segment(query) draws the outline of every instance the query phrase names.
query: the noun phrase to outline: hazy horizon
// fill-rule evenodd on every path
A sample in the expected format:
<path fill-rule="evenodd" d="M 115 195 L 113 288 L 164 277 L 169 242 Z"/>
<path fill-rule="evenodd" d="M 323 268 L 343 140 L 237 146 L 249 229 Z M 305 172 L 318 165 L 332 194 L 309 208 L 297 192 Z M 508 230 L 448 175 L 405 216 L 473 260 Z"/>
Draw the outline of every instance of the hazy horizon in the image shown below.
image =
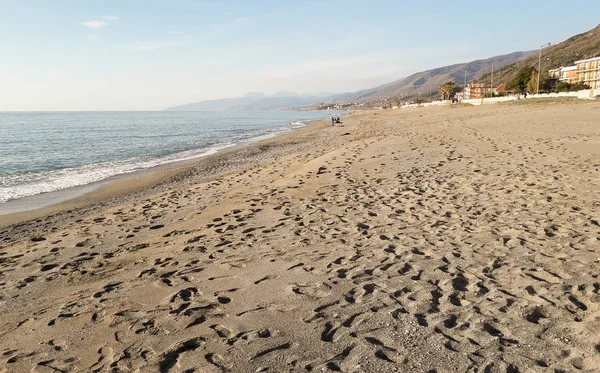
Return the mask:
<path fill-rule="evenodd" d="M 288 91 L 302 94 L 324 92 L 351 92 L 384 84 L 423 70 L 519 51 L 532 50 L 547 42 L 557 43 L 597 26 L 598 21 L 594 7 L 600 10 L 600 3 L 586 0 L 580 5 L 590 10 L 574 19 L 564 19 L 559 12 L 550 11 L 560 5 L 559 1 L 505 2 L 495 5 L 466 0 L 457 5 L 439 1 L 428 1 L 405 5 L 399 2 L 381 1 L 371 4 L 349 1 L 307 2 L 300 4 L 261 1 L 250 4 L 243 2 L 220 3 L 183 1 L 172 4 L 156 1 L 140 3 L 113 1 L 86 3 L 71 0 L 51 2 L 0 2 L 0 111 L 34 111 L 159 110 L 196 101 L 238 97 L 250 92 L 273 94 L 279 91 Z"/>

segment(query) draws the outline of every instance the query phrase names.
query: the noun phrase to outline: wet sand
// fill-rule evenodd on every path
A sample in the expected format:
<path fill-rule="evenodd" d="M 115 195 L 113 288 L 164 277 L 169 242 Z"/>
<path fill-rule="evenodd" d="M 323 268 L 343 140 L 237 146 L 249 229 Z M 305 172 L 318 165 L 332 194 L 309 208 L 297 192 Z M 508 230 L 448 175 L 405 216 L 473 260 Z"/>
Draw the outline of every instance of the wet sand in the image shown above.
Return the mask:
<path fill-rule="evenodd" d="M 345 118 L 343 126 L 332 128 L 324 121 L 297 132 L 103 187 L 91 194 L 59 206 L 0 218 L 0 321 L 0 371 L 13 372 L 285 372 L 333 371 L 356 372 L 594 372 L 600 365 L 600 199 L 600 103 L 509 105 L 359 112 Z"/>

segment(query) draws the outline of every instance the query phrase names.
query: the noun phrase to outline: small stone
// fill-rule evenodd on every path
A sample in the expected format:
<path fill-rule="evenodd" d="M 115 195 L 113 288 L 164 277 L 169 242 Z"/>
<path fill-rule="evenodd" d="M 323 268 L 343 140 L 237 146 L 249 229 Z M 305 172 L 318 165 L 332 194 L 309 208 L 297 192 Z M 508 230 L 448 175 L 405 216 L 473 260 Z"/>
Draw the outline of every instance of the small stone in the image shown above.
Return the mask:
<path fill-rule="evenodd" d="M 578 357 L 571 360 L 571 364 L 576 368 L 582 370 L 580 369 L 584 369 L 584 365 L 583 360 L 581 357 Z"/>

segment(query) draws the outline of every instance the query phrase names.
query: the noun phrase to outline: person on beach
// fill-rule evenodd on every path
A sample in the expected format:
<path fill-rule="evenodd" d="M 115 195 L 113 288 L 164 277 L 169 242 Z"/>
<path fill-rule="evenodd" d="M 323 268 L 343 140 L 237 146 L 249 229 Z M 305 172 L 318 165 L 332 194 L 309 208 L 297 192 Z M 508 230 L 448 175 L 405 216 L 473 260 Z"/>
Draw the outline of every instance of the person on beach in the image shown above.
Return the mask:
<path fill-rule="evenodd" d="M 331 119 L 331 123 L 333 128 L 335 121 L 335 119 L 332 115 Z"/>

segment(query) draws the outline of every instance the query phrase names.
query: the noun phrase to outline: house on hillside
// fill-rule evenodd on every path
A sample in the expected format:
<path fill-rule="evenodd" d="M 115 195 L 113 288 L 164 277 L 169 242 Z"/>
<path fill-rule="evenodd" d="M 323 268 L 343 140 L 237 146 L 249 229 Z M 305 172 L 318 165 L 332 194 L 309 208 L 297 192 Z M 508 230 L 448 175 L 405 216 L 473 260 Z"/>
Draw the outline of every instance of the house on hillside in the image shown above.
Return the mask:
<path fill-rule="evenodd" d="M 582 82 L 587 85 L 593 89 L 600 88 L 600 57 L 597 57 L 588 59 L 576 61 L 575 64 L 576 66 L 577 82 Z"/>

